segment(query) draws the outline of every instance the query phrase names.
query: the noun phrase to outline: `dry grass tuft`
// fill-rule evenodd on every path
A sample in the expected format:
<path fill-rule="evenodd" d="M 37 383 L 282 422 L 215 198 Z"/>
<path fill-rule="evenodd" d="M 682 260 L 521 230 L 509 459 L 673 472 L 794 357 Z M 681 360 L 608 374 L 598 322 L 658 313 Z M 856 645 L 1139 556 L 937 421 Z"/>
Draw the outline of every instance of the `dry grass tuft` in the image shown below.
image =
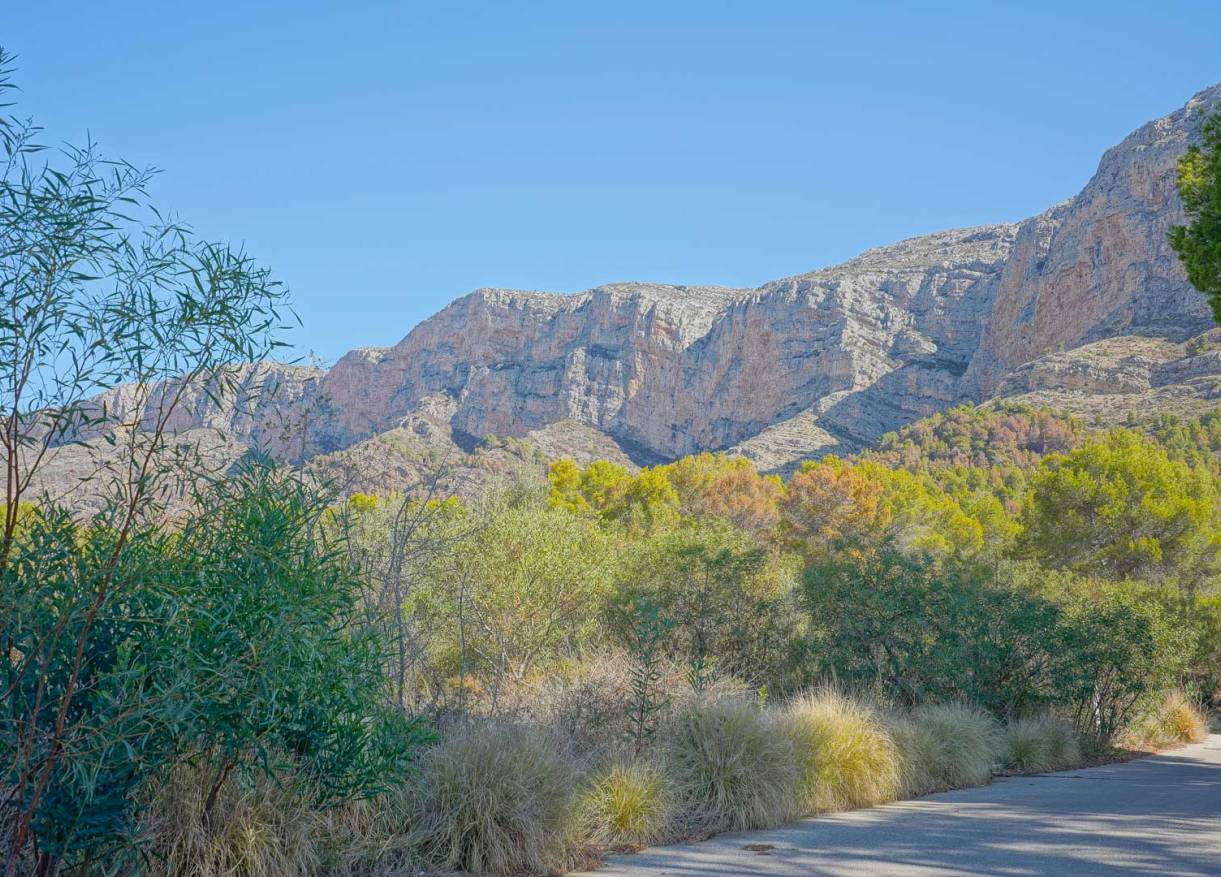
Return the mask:
<path fill-rule="evenodd" d="M 903 790 L 906 795 L 916 796 L 943 790 L 988 784 L 999 744 L 995 721 L 980 709 L 964 704 L 952 703 L 919 707 L 909 717 L 897 720 L 892 729 L 903 763 Z"/>
<path fill-rule="evenodd" d="M 668 753 L 688 821 L 703 830 L 738 830 L 774 826 L 798 815 L 797 787 L 798 770 L 791 740 L 779 730 L 774 720 L 750 702 L 739 698 L 724 698 L 703 702 L 678 716 L 671 730 Z"/>
<path fill-rule="evenodd" d="M 285 877 L 305 875 L 379 875 L 403 868 L 410 860 L 410 838 L 402 828 L 407 820 L 395 812 L 393 800 L 359 801 L 323 810 L 316 807 L 310 791 L 286 779 L 279 784 L 263 776 L 242 782 L 232 779 L 224 785 L 207 824 L 202 813 L 212 777 L 196 767 L 179 767 L 151 799 L 142 826 L 151 843 L 149 850 L 149 873 L 155 875 L 192 875 L 196 877 Z"/>
<path fill-rule="evenodd" d="M 419 848 L 424 859 L 438 868 L 467 871 L 479 875 L 542 873 L 566 869 L 578 852 L 575 809 L 579 792 L 578 772 L 572 760 L 554 735 L 536 727 L 488 723 L 455 727 L 422 758 L 416 804 Z"/>
<path fill-rule="evenodd" d="M 830 689 L 799 696 L 788 705 L 781 716 L 781 726 L 793 744 L 800 773 L 798 790 L 803 812 L 821 812 L 856 808 L 892 800 L 898 795 L 900 786 L 900 759 L 890 733 L 872 708 Z"/>
<path fill-rule="evenodd" d="M 1002 740 L 1002 755 L 1005 766 L 1013 770 L 1028 772 L 1041 772 L 1067 769 L 1081 760 L 1080 746 L 1070 724 L 1052 714 L 1043 715 L 1014 720 L 1005 728 Z"/>
<path fill-rule="evenodd" d="M 151 857 L 153 872 L 168 875 L 189 874 L 199 877 L 227 877 L 236 873 L 253 877 L 282 877 L 318 873 L 323 857 L 314 833 L 316 816 L 305 795 L 290 785 L 280 786 L 263 778 L 249 783 L 232 780 L 223 786 L 208 823 L 202 818 L 210 780 L 200 769 L 185 767 L 177 769 L 151 802 L 144 830 L 154 839 Z"/>
<path fill-rule="evenodd" d="M 635 848 L 660 841 L 671 833 L 676 819 L 676 803 L 671 781 L 662 768 L 653 762 L 639 759 L 622 759 L 595 773 L 581 804 L 582 823 L 588 839 L 597 846 L 611 848 Z"/>
<path fill-rule="evenodd" d="M 1130 746 L 1143 747 L 1154 747 L 1169 746 L 1184 743 L 1202 742 L 1209 734 L 1208 719 L 1197 705 L 1180 690 L 1172 690 L 1136 721 L 1124 736 L 1123 742 Z"/>

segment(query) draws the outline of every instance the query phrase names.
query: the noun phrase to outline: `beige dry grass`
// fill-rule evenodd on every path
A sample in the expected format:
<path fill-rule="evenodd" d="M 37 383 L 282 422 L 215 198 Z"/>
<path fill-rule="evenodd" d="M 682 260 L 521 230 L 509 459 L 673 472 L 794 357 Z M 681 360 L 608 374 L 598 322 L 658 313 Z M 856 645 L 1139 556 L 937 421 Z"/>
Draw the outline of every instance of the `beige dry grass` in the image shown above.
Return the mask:
<path fill-rule="evenodd" d="M 980 709 L 966 704 L 951 703 L 918 707 L 908 716 L 896 720 L 892 726 L 892 732 L 900 753 L 903 766 L 902 787 L 905 795 L 916 796 L 942 790 L 988 784 L 997 755 L 998 733 L 994 720 Z"/>
<path fill-rule="evenodd" d="M 454 727 L 422 759 L 415 803 L 416 835 L 422 857 L 432 866 L 482 875 L 544 873 L 569 867 L 579 852 L 576 803 L 580 788 L 578 770 L 561 741 L 547 730 L 531 726 L 485 723 Z"/>
<path fill-rule="evenodd" d="M 802 812 L 812 813 L 856 808 L 893 800 L 900 790 L 901 764 L 895 744 L 879 715 L 867 704 L 850 698 L 832 689 L 825 689 L 797 697 L 786 706 L 781 716 L 780 725 L 793 744 L 800 771 L 798 791 Z"/>
<path fill-rule="evenodd" d="M 748 700 L 733 697 L 710 700 L 694 706 L 679 716 L 671 727 L 668 755 L 688 823 L 703 830 L 738 830 L 775 826 L 800 814 L 797 787 L 799 771 L 791 739 L 781 732 L 775 719 Z"/>
<path fill-rule="evenodd" d="M 1067 769 L 1081 760 L 1080 746 L 1071 726 L 1066 721 L 1052 714 L 1043 714 L 1036 716 L 1012 720 L 1005 728 L 1001 742 L 1002 760 L 1007 769 L 1025 772 L 1040 772 Z"/>
<path fill-rule="evenodd" d="M 1183 743 L 1202 742 L 1209 734 L 1208 719 L 1196 703 L 1179 690 L 1171 690 L 1157 701 L 1137 719 L 1123 736 L 1122 741 L 1125 745 L 1141 748 L 1170 746 Z"/>

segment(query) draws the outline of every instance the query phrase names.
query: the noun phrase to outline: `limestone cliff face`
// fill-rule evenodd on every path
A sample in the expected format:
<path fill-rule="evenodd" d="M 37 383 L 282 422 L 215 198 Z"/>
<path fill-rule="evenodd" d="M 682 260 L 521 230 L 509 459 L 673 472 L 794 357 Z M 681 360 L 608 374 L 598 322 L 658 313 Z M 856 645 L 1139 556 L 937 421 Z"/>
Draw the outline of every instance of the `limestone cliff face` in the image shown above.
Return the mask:
<path fill-rule="evenodd" d="M 425 398 L 443 394 L 453 401 L 452 428 L 466 436 L 521 435 L 564 419 L 584 423 L 610 435 L 640 455 L 668 458 L 708 448 L 725 448 L 748 439 L 773 424 L 812 411 L 829 429 L 853 443 L 867 442 L 886 429 L 961 399 L 960 382 L 980 338 L 979 304 L 993 296 L 1015 232 L 1010 225 L 935 234 L 872 251 L 844 265 L 747 290 L 617 283 L 573 296 L 494 290 L 473 292 L 420 325 L 392 349 L 348 353 L 318 384 L 328 412 L 316 449 L 330 451 L 398 426 Z"/>
<path fill-rule="evenodd" d="M 396 426 L 424 397 L 443 392 L 455 402 L 452 425 L 459 433 L 480 438 L 487 434 L 519 435 L 564 419 L 579 421 L 610 433 L 623 432 L 628 410 L 635 406 L 643 386 L 663 374 L 680 374 L 691 344 L 706 335 L 714 321 L 741 292 L 722 288 L 628 284 L 609 285 L 573 296 L 486 289 L 465 296 L 421 324 L 394 348 L 378 351 L 356 351 L 343 357 L 318 387 L 332 414 L 331 426 L 320 438 L 322 448 L 330 449 Z"/>
<path fill-rule="evenodd" d="M 1174 162 L 1199 131 L 1202 114 L 1221 108 L 1221 85 L 1200 93 L 1182 109 L 1144 126 L 1104 155 L 1097 172 L 1079 195 L 1026 222 L 936 233 L 870 251 L 844 264 L 777 281 L 752 290 L 631 283 L 612 284 L 574 295 L 482 289 L 463 297 L 415 328 L 394 348 L 352 350 L 327 372 L 263 365 L 245 371 L 238 382 L 242 405 L 220 408 L 196 392 L 173 423 L 180 430 L 209 427 L 287 455 L 311 457 L 351 448 L 383 433 L 430 435 L 445 429 L 460 443 L 487 435 L 542 435 L 561 422 L 568 437 L 593 429 L 639 460 L 670 458 L 704 449 L 733 449 L 772 469 L 831 450 L 852 451 L 905 423 L 963 401 L 1032 393 L 1089 408 L 1085 396 L 1106 395 L 1099 381 L 1125 374 L 1131 388 L 1175 387 L 1172 396 L 1214 404 L 1221 361 L 1159 346 L 1161 360 L 1124 359 L 1111 347 L 1072 357 L 1096 342 L 1132 335 L 1178 345 L 1212 325 L 1203 299 L 1188 284 L 1166 240 L 1167 229 L 1182 218 L 1174 186 Z M 275 392 L 256 398 L 259 383 Z"/>
<path fill-rule="evenodd" d="M 1103 155 L 1098 171 L 1078 196 L 1019 226 L 1012 254 L 1005 267 L 995 302 L 987 310 L 987 327 L 969 372 L 975 396 L 988 396 L 1008 372 L 1044 355 L 1121 334 L 1153 334 L 1181 339 L 1212 327 L 1204 299 L 1190 287 L 1166 239 L 1170 227 L 1184 220 L 1175 187 L 1175 163 L 1198 133 L 1203 116 L 1221 107 L 1221 85 L 1197 94 L 1183 109 L 1145 125 Z"/>

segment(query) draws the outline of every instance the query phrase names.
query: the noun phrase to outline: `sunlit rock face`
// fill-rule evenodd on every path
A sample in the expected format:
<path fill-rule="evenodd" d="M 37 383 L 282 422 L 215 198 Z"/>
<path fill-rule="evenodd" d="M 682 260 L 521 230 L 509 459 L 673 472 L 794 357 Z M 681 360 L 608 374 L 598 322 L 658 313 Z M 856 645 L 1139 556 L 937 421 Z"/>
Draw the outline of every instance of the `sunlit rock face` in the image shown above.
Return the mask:
<path fill-rule="evenodd" d="M 1079 195 L 1025 222 L 935 233 L 866 252 L 848 263 L 746 289 L 619 282 L 572 295 L 481 288 L 421 323 L 394 347 L 353 349 L 328 371 L 264 364 L 241 373 L 236 400 L 219 406 L 205 393 L 194 393 L 172 422 L 179 431 L 210 427 L 234 440 L 298 460 L 338 452 L 392 430 L 425 443 L 455 443 L 467 449 L 484 436 L 552 436 L 558 423 L 567 450 L 579 449 L 582 435 L 603 451 L 615 447 L 641 463 L 723 448 L 748 455 L 765 468 L 785 468 L 804 458 L 859 449 L 905 423 L 963 401 L 1015 395 L 1052 401 L 1086 412 L 1098 408 L 1089 399 L 1121 396 L 1136 408 L 1172 398 L 1180 411 L 1215 405 L 1221 361 L 1181 346 L 1211 326 L 1204 299 L 1190 287 L 1167 242 L 1168 228 L 1183 220 L 1174 185 L 1176 160 L 1198 135 L 1203 114 L 1221 107 L 1220 85 L 1201 93 L 1180 110 L 1142 127 L 1104 155 L 1097 172 Z M 114 392 L 114 404 L 132 404 L 123 390 Z M 1125 361 L 1124 343 L 1137 352 Z"/>

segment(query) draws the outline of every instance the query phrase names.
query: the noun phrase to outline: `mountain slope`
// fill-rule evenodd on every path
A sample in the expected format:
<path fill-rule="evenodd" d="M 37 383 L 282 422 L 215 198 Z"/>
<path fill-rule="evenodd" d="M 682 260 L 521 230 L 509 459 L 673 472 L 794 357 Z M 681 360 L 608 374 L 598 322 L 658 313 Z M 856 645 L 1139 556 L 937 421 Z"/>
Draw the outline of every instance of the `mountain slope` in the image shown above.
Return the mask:
<path fill-rule="evenodd" d="M 763 468 L 785 468 L 808 456 L 858 450 L 905 423 L 965 401 L 1018 396 L 1108 417 L 1122 405 L 1202 410 L 1221 404 L 1221 358 L 1184 343 L 1212 326 L 1204 300 L 1188 284 L 1166 240 L 1167 229 L 1183 219 L 1174 186 L 1175 160 L 1198 134 L 1203 113 L 1221 108 L 1221 86 L 1213 86 L 1174 113 L 1143 126 L 1106 153 L 1082 193 L 1024 222 L 935 233 L 879 248 L 836 266 L 768 283 L 754 290 L 633 283 L 611 284 L 574 295 L 483 289 L 456 300 L 390 348 L 353 350 L 326 372 L 263 363 L 254 371 L 275 394 L 248 394 L 249 410 L 221 410 L 201 392 L 175 425 L 181 430 L 218 429 L 238 444 L 267 446 L 290 459 L 325 461 L 389 432 L 425 448 L 460 447 L 469 452 L 483 435 L 534 436 L 552 451 L 624 454 L 647 463 L 707 449 L 729 449 L 753 457 Z"/>

